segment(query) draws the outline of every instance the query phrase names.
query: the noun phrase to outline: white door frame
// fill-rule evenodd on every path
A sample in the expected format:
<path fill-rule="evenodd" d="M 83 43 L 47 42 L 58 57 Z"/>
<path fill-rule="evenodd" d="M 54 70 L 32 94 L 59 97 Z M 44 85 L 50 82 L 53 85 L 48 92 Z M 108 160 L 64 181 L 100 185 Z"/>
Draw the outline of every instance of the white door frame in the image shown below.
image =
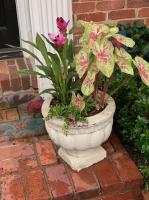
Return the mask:
<path fill-rule="evenodd" d="M 36 32 L 41 33 L 47 36 L 49 32 L 52 33 L 56 34 L 57 33 L 56 20 L 57 17 L 62 17 L 66 20 L 70 20 L 69 27 L 73 26 L 72 25 L 72 0 L 16 0 L 16 5 L 18 20 L 19 29 L 20 37 L 21 39 L 34 41 L 36 36 Z M 39 92 L 48 87 L 47 86 L 47 85 L 51 85 L 47 79 L 38 79 L 38 84 Z M 31 46 L 21 41 L 20 40 L 21 47 L 23 47 L 27 48 L 35 53 L 39 56 L 37 52 L 35 52 Z M 25 56 L 29 56 L 27 55 L 25 54 Z"/>

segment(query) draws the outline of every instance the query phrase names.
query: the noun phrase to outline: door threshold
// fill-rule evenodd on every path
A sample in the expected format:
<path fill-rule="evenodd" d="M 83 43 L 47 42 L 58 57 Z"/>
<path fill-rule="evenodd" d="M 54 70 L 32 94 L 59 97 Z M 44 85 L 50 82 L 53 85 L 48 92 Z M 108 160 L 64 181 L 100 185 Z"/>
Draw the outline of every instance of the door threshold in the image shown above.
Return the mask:
<path fill-rule="evenodd" d="M 23 57 L 23 55 L 22 51 L 14 48 L 2 48 L 4 49 L 0 49 L 0 60 L 8 59 L 13 58 L 19 57 Z"/>

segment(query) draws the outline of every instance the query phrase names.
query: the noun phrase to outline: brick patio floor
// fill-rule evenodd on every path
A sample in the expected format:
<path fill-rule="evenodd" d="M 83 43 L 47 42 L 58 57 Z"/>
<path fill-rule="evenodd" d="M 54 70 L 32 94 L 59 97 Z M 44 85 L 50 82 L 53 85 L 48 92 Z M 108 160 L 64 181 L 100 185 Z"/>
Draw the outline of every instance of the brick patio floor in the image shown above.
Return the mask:
<path fill-rule="evenodd" d="M 142 177 L 135 164 L 130 158 L 116 136 L 113 133 L 111 137 L 104 145 L 104 146 L 108 152 L 108 158 L 86 169 L 82 170 L 78 173 L 70 169 L 56 154 L 56 148 L 49 139 L 47 135 L 38 137 L 27 138 L 10 141 L 4 141 L 0 143 L 0 196 L 0 200 L 46 200 L 50 199 L 59 200 L 71 200 L 75 199 L 84 200 L 88 199 L 97 200 L 137 200 L 137 198 L 140 194 L 141 188 L 143 182 Z"/>
<path fill-rule="evenodd" d="M 142 191 L 142 196 L 144 200 L 149 200 L 149 191 Z"/>

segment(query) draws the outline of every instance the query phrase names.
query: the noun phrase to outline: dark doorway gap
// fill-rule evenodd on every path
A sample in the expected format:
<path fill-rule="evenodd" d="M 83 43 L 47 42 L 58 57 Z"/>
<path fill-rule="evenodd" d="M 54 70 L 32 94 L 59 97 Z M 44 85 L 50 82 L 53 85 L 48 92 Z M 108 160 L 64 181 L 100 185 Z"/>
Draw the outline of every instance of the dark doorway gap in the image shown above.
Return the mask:
<path fill-rule="evenodd" d="M 0 0 L 0 59 L 5 59 L 14 57 L 18 57 L 22 56 L 22 52 L 21 51 L 14 48 L 11 48 L 6 45 L 8 44 L 16 46 L 20 46 L 19 32 L 17 16 L 15 0 Z"/>

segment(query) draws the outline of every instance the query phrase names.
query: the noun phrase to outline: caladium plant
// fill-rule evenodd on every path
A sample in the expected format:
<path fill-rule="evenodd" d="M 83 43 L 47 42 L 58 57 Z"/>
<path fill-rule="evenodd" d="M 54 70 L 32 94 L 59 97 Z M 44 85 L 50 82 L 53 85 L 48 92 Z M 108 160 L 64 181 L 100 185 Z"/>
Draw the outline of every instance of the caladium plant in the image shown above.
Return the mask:
<path fill-rule="evenodd" d="M 132 76 L 134 75 L 134 68 L 137 68 L 141 78 L 144 83 L 149 87 L 149 63 L 142 58 L 137 56 L 134 60 L 131 56 L 127 51 L 127 47 L 131 48 L 136 44 L 132 39 L 125 36 L 120 33 L 118 27 L 114 25 L 108 24 L 97 24 L 93 22 L 87 22 L 81 20 L 77 22 L 77 25 L 83 27 L 84 32 L 80 40 L 80 44 L 81 48 L 79 52 L 75 57 L 76 70 L 79 76 L 83 80 L 82 83 L 81 90 L 84 96 L 88 96 L 93 95 L 94 99 L 98 98 L 97 94 L 97 90 L 100 89 L 103 93 L 101 97 L 104 102 L 104 95 L 107 91 L 110 80 L 114 75 L 115 69 L 117 67 L 124 73 L 128 74 Z M 104 86 L 100 87 L 100 85 L 95 83 L 99 83 L 100 74 L 104 75 L 107 79 Z"/>

